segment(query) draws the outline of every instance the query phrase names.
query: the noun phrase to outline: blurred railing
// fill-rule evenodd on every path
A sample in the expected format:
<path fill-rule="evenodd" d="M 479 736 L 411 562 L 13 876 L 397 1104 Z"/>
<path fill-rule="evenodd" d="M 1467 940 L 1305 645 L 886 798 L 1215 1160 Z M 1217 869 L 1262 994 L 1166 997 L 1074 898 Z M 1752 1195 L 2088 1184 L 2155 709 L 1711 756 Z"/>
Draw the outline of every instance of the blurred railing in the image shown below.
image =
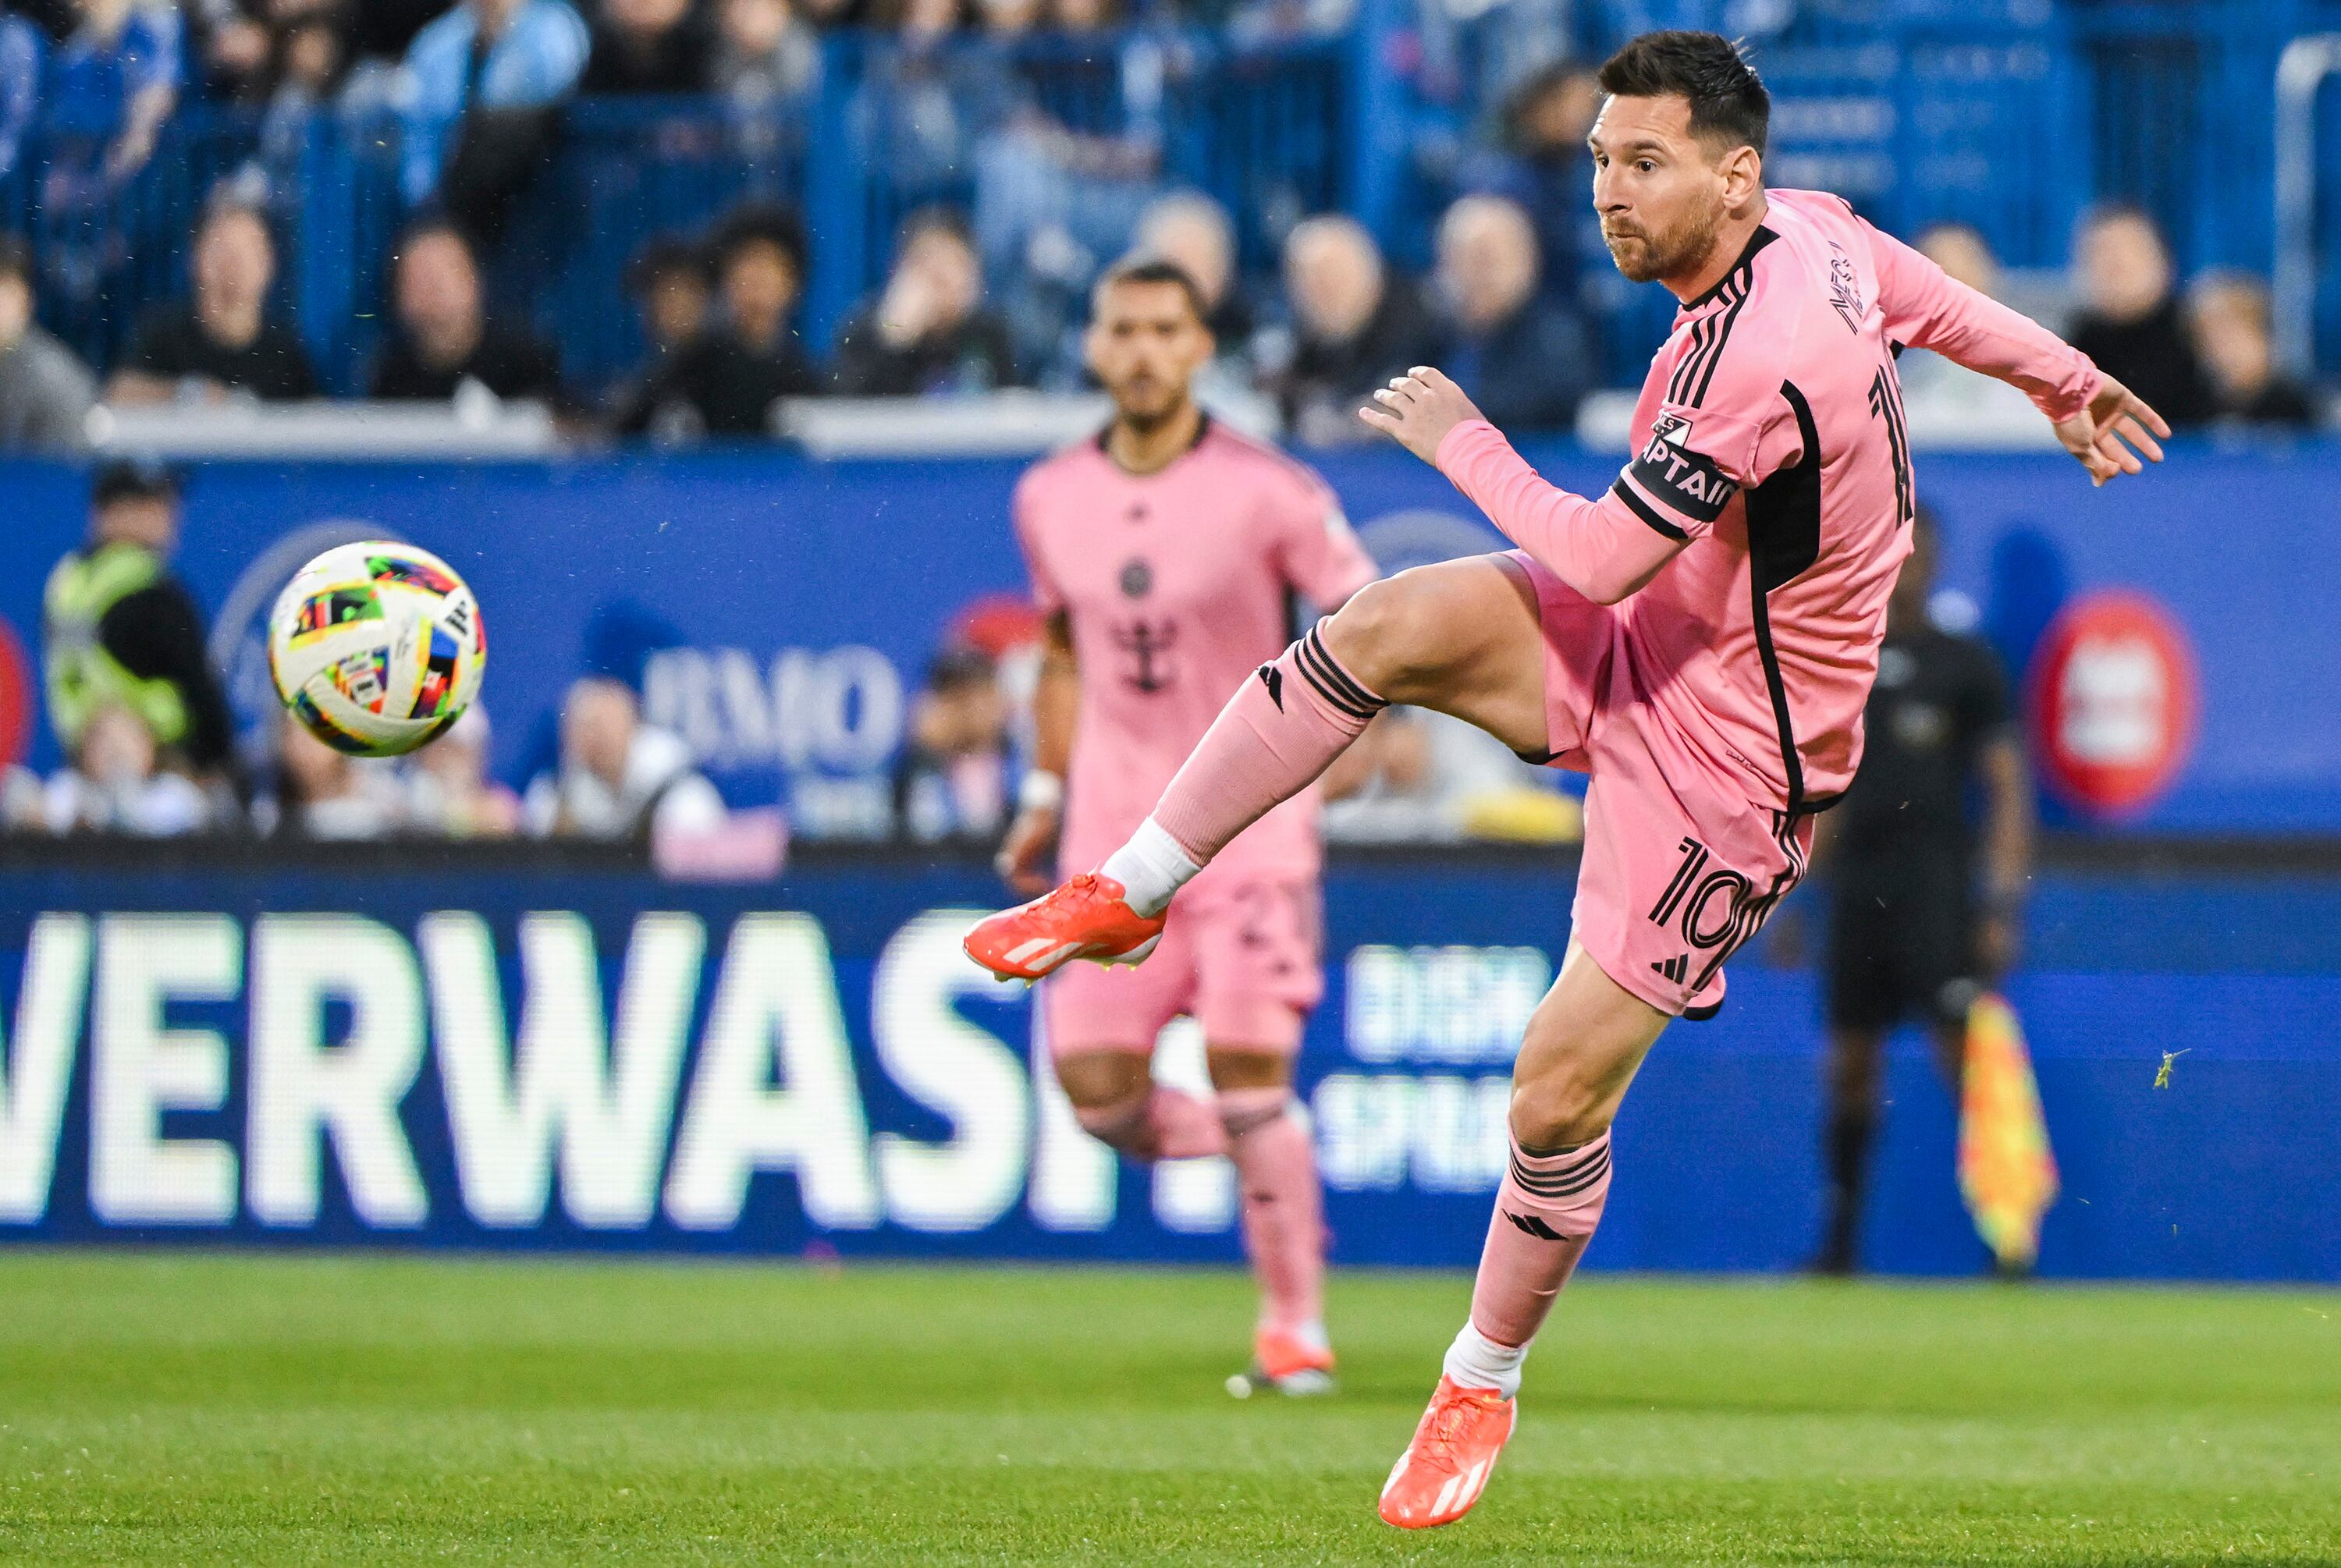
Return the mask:
<path fill-rule="evenodd" d="M 1458 149 L 1489 127 L 1501 51 L 1442 44 L 1408 0 L 1363 0 L 1350 36 L 1245 48 L 1217 33 L 1165 29 L 921 48 L 890 36 L 832 36 L 818 89 L 798 103 L 745 116 L 712 101 L 599 101 L 573 104 L 551 164 L 519 202 L 490 272 L 494 291 L 560 340 L 573 379 L 595 385 L 635 362 L 642 345 L 621 284 L 627 257 L 654 233 L 698 227 L 742 196 L 782 198 L 802 207 L 814 244 L 804 327 L 820 345 L 882 275 L 902 220 L 920 204 L 943 201 L 970 211 L 998 274 L 1030 288 L 1078 290 L 1152 194 L 1171 184 L 1207 190 L 1236 214 L 1243 269 L 1265 282 L 1281 233 L 1300 215 L 1337 206 L 1359 213 L 1408 267 L 1425 264 L 1436 213 L 1456 191 Z M 2061 264 L 2076 215 L 2101 196 L 2138 200 L 2164 221 L 2182 265 L 2270 269 L 2274 64 L 2287 37 L 2341 24 L 2341 0 L 2198 0 L 2194 5 L 2042 4 L 2030 0 L 1808 0 L 1791 26 L 1753 46 L 1776 97 L 1772 178 L 1838 190 L 1898 233 L 1952 217 L 1975 223 L 2012 265 Z M 187 226 L 209 190 L 240 170 L 267 188 L 285 254 L 278 285 L 334 389 L 356 390 L 385 316 L 385 249 L 403 217 L 397 122 L 382 110 L 270 116 L 190 104 L 134 175 L 108 176 L 103 139 L 66 125 L 43 125 L 0 185 L 0 225 L 30 234 L 40 256 L 43 316 L 81 353 L 111 364 L 144 306 L 184 292 Z M 1666 310 L 1651 291 L 1611 290 L 1599 304 L 1621 319 L 1609 337 L 1612 374 L 1631 379 Z M 2341 266 L 2317 267 L 2318 362 L 2341 364 Z M 2341 257 L 2341 203 L 2314 215 L 2319 254 Z M 2316 155 L 2341 163 L 2341 114 L 2324 114 Z"/>

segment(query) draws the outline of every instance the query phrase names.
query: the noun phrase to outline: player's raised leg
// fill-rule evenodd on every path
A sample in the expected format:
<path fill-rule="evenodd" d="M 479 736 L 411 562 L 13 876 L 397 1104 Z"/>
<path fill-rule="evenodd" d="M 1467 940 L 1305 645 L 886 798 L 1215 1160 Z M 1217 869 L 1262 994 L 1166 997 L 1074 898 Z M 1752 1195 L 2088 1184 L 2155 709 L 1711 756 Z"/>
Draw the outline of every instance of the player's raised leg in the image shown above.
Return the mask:
<path fill-rule="evenodd" d="M 1618 985 L 1581 948 L 1572 944 L 1555 985 L 1530 1020 L 1516 1070 L 1509 1116 L 1510 1153 L 1483 1249 L 1469 1320 L 1449 1349 L 1434 1398 L 1380 1494 L 1380 1516 L 1394 1526 L 1423 1528 L 1452 1523 L 1475 1504 L 1516 1422 L 1516 1397 L 1526 1353 L 1599 1223 L 1611 1180 L 1609 1128 L 1628 1086 L 1669 1017 Z"/>
<path fill-rule="evenodd" d="M 1173 894 L 1248 826 L 1313 782 L 1381 709 L 1393 701 L 1431 708 L 1479 725 L 1523 753 L 1542 755 L 1549 739 L 1542 672 L 1545 660 L 1535 592 L 1519 563 L 1506 556 L 1484 556 L 1418 568 L 1368 586 L 1240 687 L 1168 787 L 1154 812 L 1094 875 L 1083 875 L 1041 899 L 980 922 L 966 941 L 971 957 L 1002 977 L 1034 978 L 1076 958 L 1110 958 L 1131 953 L 1161 930 L 1161 916 Z"/>

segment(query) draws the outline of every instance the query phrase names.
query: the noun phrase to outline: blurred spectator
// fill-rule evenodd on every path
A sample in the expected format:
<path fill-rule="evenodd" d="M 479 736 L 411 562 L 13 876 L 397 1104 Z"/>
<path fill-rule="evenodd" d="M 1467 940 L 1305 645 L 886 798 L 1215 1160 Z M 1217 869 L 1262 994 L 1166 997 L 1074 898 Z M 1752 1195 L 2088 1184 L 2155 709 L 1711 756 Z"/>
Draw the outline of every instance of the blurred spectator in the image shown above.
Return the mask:
<path fill-rule="evenodd" d="M 2266 287 L 2256 280 L 2239 273 L 2216 273 L 2199 279 L 2190 292 L 2189 314 L 2196 346 L 2211 380 L 2218 417 L 2238 422 L 2309 428 L 2316 422 L 2316 409 L 2306 390 L 2276 372 L 2273 350 L 2270 300 Z"/>
<path fill-rule="evenodd" d="M 383 400 L 444 401 L 455 397 L 465 383 L 474 383 L 501 399 L 553 400 L 560 386 L 557 351 L 530 332 L 492 323 L 483 313 L 481 281 L 470 245 L 452 223 L 427 220 L 406 232 L 393 261 L 393 300 L 398 329 L 374 372 L 371 395 Z"/>
<path fill-rule="evenodd" d="M 1437 285 L 1446 338 L 1437 360 L 1495 425 L 1506 430 L 1549 431 L 1572 429 L 1578 403 L 1593 384 L 1593 368 L 1581 325 L 1569 308 L 1539 295 L 1539 242 L 1528 215 L 1516 203 L 1500 196 L 1472 194 L 1451 204 L 1438 228 Z"/>
<path fill-rule="evenodd" d="M 0 182 L 14 173 L 22 155 L 25 135 L 35 120 L 44 61 L 47 52 L 46 41 L 37 27 L 25 18 L 0 10 Z"/>
<path fill-rule="evenodd" d="M 353 56 L 361 61 L 396 61 L 403 59 L 422 29 L 452 9 L 455 0 L 363 0 L 353 8 L 346 20 L 348 40 Z"/>
<path fill-rule="evenodd" d="M 712 297 L 709 259 L 703 248 L 692 241 L 672 236 L 652 238 L 630 261 L 626 276 L 626 289 L 637 307 L 642 332 L 654 357 L 670 353 L 692 342 L 708 324 Z"/>
<path fill-rule="evenodd" d="M 490 728 L 485 710 L 475 704 L 449 729 L 417 752 L 404 764 L 405 820 L 412 830 L 453 839 L 509 837 L 519 829 L 522 812 L 521 800 L 513 791 L 486 775 Z"/>
<path fill-rule="evenodd" d="M 1246 355 L 1254 329 L 1253 316 L 1237 284 L 1235 232 L 1225 208 L 1207 194 L 1190 190 L 1174 192 L 1157 200 L 1141 215 L 1132 249 L 1175 263 L 1194 282 L 1206 307 L 1205 323 L 1216 339 L 1218 355 L 1223 359 Z"/>
<path fill-rule="evenodd" d="M 1539 291 L 1545 297 L 1581 306 L 1577 286 L 1588 250 L 1600 251 L 1599 223 L 1589 200 L 1592 170 L 1586 140 L 1603 101 L 1596 74 L 1583 66 L 1564 62 L 1545 66 L 1528 76 L 1508 99 L 1501 111 L 1499 145 L 1468 161 L 1460 182 L 1465 191 L 1503 196 L 1522 207 L 1534 224 L 1542 262 Z M 1602 274 L 1608 272 L 1606 251 L 1600 258 Z"/>
<path fill-rule="evenodd" d="M 688 94 L 707 92 L 711 83 L 711 40 L 694 15 L 692 0 L 602 0 L 599 16 L 592 30 L 589 57 L 579 87 L 586 94 Z"/>
<path fill-rule="evenodd" d="M 267 313 L 267 302 L 276 266 L 276 252 L 268 228 L 259 211 L 235 201 L 214 201 L 195 231 L 191 264 L 193 300 L 154 307 L 140 323 L 126 362 L 107 389 L 110 400 L 146 404 L 189 397 L 217 402 L 238 392 L 269 402 L 316 397 L 319 390 L 306 351 L 293 328 Z"/>
<path fill-rule="evenodd" d="M 992 658 L 963 645 L 945 650 L 929 666 L 925 688 L 914 706 L 909 742 L 896 767 L 893 788 L 896 827 L 901 836 L 924 844 L 956 839 L 990 844 L 1004 830 L 1010 798 L 1009 710 Z"/>
<path fill-rule="evenodd" d="M 53 776 L 46 789 L 44 816 L 52 833 L 98 832 L 148 837 L 172 837 L 197 831 L 205 825 L 210 808 L 204 791 L 185 777 L 160 769 L 154 737 L 145 722 L 126 707 L 108 702 L 91 713 L 74 754 L 74 766 Z"/>
<path fill-rule="evenodd" d="M 652 432 L 669 439 L 685 435 L 759 436 L 770 434 L 772 404 L 782 398 L 809 395 L 819 390 L 818 377 L 800 342 L 793 319 L 802 292 L 804 250 L 803 232 L 793 213 L 776 207 L 746 207 L 727 218 L 714 242 L 722 317 L 654 369 L 640 394 L 620 413 L 619 427 L 626 433 Z"/>
<path fill-rule="evenodd" d="M 27 768 L 13 764 L 0 769 L 0 833 L 46 832 L 46 789 L 42 780 Z"/>
<path fill-rule="evenodd" d="M 965 225 L 951 213 L 931 210 L 914 215 L 906 225 L 892 272 L 882 293 L 859 309 L 843 328 L 837 356 L 837 388 L 845 396 L 888 396 L 987 392 L 1016 383 L 1009 335 L 1001 318 L 984 308 L 981 263 Z"/>
<path fill-rule="evenodd" d="M 728 813 L 712 783 L 692 769 L 687 747 L 678 736 L 641 723 L 634 693 L 620 681 L 589 677 L 572 685 L 562 711 L 562 754 L 558 775 L 541 776 L 531 783 L 523 803 L 527 828 L 536 837 L 569 837 L 609 841 L 646 840 L 655 836 L 710 834 L 722 829 Z"/>
<path fill-rule="evenodd" d="M 11 234 L 0 234 L 0 451 L 72 452 L 86 445 L 85 421 L 96 394 L 94 378 L 71 352 L 35 323 L 32 254 L 23 241 Z"/>
<path fill-rule="evenodd" d="M 255 814 L 264 832 L 324 841 L 358 841 L 390 838 L 404 827 L 403 801 L 393 763 L 351 757 L 321 740 L 288 712 L 279 723 L 277 771 L 273 789 Z"/>
<path fill-rule="evenodd" d="M 202 612 L 166 564 L 178 539 L 179 505 L 176 483 L 166 471 L 149 464 L 115 461 L 98 471 L 92 489 L 89 542 L 60 561 L 48 578 L 44 600 L 44 657 L 48 712 L 62 750 L 76 756 L 84 731 L 96 712 L 110 706 L 125 709 L 144 722 L 158 747 L 199 777 L 224 778 L 232 769 L 233 725 L 218 677 L 209 662 Z"/>
<path fill-rule="evenodd" d="M 1269 378 L 1283 406 L 1287 429 L 1303 444 L 1335 444 L 1362 440 L 1370 432 L 1355 414 L 1370 393 L 1392 377 L 1433 357 L 1429 320 L 1411 289 L 1389 276 L 1380 251 L 1364 227 L 1347 215 L 1330 214 L 1308 219 L 1291 230 L 1284 249 L 1284 277 L 1294 333 L 1288 364 Z"/>
<path fill-rule="evenodd" d="M 2036 432 L 2039 430 L 2037 412 L 2021 389 L 1967 369 L 1927 349 L 1909 349 L 1897 360 L 1897 372 L 1911 417 L 1921 430 L 1952 432 L 1973 430 Z M 1914 247 L 1941 266 L 1948 276 L 1987 295 L 2014 304 L 2004 297 L 2002 270 L 1984 236 L 1971 225 L 1950 221 L 1931 225 L 1918 234 Z M 2038 307 L 2026 301 L 2019 307 L 2033 314 Z"/>
<path fill-rule="evenodd" d="M 2204 422 L 2216 412 L 2210 386 L 2173 293 L 2173 267 L 2166 243 L 2148 214 L 2133 205 L 2115 204 L 2099 208 L 2083 220 L 2075 246 L 2076 285 L 2086 307 L 2067 336 L 2107 373 L 2119 380 L 2176 426 Z"/>
<path fill-rule="evenodd" d="M 435 194 L 469 233 L 499 234 L 508 203 L 527 184 L 552 148 L 557 105 L 572 93 L 588 59 L 590 38 L 584 24 L 563 0 L 466 0 L 420 31 L 408 52 L 400 94 L 403 131 L 403 187 L 410 203 L 421 204 Z"/>
<path fill-rule="evenodd" d="M 154 152 L 158 133 L 176 106 L 182 78 L 182 23 L 176 5 L 135 0 L 76 0 L 79 25 L 49 60 L 44 88 L 43 116 L 71 132 L 101 137 L 106 145 L 98 172 L 103 188 L 116 188 L 143 168 Z"/>
<path fill-rule="evenodd" d="M 790 0 L 717 0 L 717 35 L 712 72 L 712 87 L 736 109 L 755 113 L 805 97 L 816 84 L 821 63 L 819 40 Z"/>
<path fill-rule="evenodd" d="M 1449 842 L 1470 839 L 1542 842 L 1567 841 L 1581 835 L 1581 809 L 1574 799 L 1557 790 L 1553 773 L 1526 763 L 1487 733 L 1460 719 L 1423 709 L 1394 708 L 1385 710 L 1325 775 L 1327 837 L 1337 842 Z"/>
<path fill-rule="evenodd" d="M 202 62 L 202 84 L 210 97 L 250 100 L 258 94 L 274 48 L 274 37 L 264 9 L 265 0 L 186 0 L 183 7 L 191 33 L 191 53 Z"/>

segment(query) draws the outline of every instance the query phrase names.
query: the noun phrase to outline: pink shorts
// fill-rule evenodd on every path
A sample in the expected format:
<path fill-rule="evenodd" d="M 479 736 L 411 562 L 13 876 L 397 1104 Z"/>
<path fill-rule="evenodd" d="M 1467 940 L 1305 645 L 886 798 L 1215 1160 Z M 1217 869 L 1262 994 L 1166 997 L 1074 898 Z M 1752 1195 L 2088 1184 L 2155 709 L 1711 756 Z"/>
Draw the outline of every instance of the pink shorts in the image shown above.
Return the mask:
<path fill-rule="evenodd" d="M 1536 590 L 1546 650 L 1545 690 L 1551 765 L 1589 773 L 1584 847 L 1572 918 L 1572 938 L 1622 987 L 1666 1013 L 1697 1018 L 1711 1016 L 1724 998 L 1724 962 L 1752 935 L 1805 871 L 1813 819 L 1748 800 L 1747 789 L 1689 747 L 1659 711 L 1639 697 L 1622 654 L 1622 625 L 1613 610 L 1587 600 L 1522 552 L 1512 552 Z"/>
<path fill-rule="evenodd" d="M 1216 883 L 1208 873 L 1174 900 L 1161 944 L 1140 966 L 1106 968 L 1084 961 L 1068 965 L 1042 984 L 1048 1037 L 1052 1053 L 1062 1056 L 1092 1049 L 1151 1051 L 1164 1027 L 1180 1015 L 1193 1015 L 1210 1044 L 1291 1053 L 1299 1048 L 1305 1016 L 1322 996 L 1320 891 L 1315 881 L 1253 880 Z"/>

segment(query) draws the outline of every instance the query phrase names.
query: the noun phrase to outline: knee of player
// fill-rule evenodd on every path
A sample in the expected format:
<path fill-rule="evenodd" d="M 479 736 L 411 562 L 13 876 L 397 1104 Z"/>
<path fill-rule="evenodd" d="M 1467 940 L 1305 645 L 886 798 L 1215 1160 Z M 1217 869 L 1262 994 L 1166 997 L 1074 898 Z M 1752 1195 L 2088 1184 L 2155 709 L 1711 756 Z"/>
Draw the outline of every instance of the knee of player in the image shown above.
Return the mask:
<path fill-rule="evenodd" d="M 1143 1100 L 1151 1090 L 1151 1063 L 1141 1053 L 1116 1051 L 1087 1051 L 1059 1058 L 1055 1064 L 1058 1080 L 1084 1126 L 1093 1116 L 1111 1118 Z"/>
<path fill-rule="evenodd" d="M 1441 616 L 1438 585 L 1414 571 L 1373 582 L 1358 591 L 1329 621 L 1325 635 L 1328 648 L 1353 677 L 1376 694 L 1395 701 L 1404 699 L 1411 683 L 1435 672 L 1444 664 L 1442 620 L 1449 630 L 1454 622 Z"/>
<path fill-rule="evenodd" d="M 1553 1149 L 1586 1143 L 1608 1130 L 1614 1110 L 1611 1095 L 1599 1084 L 1563 1070 L 1544 1072 L 1532 1080 L 1516 1083 L 1510 1098 L 1509 1118 L 1512 1137 L 1525 1148 Z"/>

